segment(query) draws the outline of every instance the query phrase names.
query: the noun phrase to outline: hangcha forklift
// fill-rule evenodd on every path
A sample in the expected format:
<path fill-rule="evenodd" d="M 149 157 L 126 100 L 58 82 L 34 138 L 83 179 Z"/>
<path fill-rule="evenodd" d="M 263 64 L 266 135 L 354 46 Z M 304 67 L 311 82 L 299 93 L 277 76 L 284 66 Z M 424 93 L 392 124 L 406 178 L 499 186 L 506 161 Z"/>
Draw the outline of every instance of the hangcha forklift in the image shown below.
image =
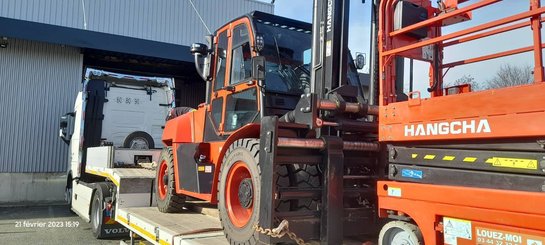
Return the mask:
<path fill-rule="evenodd" d="M 545 172 L 545 98 L 545 87 L 543 71 L 541 17 L 545 11 L 538 0 L 516 1 L 527 6 L 522 12 L 477 25 L 471 25 L 472 14 L 490 11 L 492 6 L 506 8 L 515 1 L 488 0 L 472 1 L 459 0 L 441 1 L 434 7 L 431 1 L 408 1 L 384 0 L 374 4 L 376 10 L 378 65 L 375 69 L 378 96 L 371 96 L 379 106 L 379 142 L 387 148 L 388 180 L 377 183 L 379 216 L 394 220 L 384 226 L 380 234 L 379 244 L 402 242 L 406 244 L 487 244 L 504 245 L 517 244 L 540 245 L 545 243 Z M 443 78 L 450 68 L 518 54 L 533 51 L 533 82 L 529 84 L 481 91 L 472 91 L 471 85 L 444 86 Z M 449 62 L 442 62 L 453 58 L 445 57 L 444 49 L 477 40 L 486 45 L 498 45 L 490 42 L 500 34 L 526 27 L 531 46 L 508 50 L 477 57 L 468 49 L 469 59 Z M 416 59 L 430 65 L 430 76 L 428 90 L 431 98 L 423 98 L 426 91 L 410 91 L 405 96 L 402 84 L 397 78 L 403 75 L 404 69 L 395 61 L 400 58 Z M 453 25 L 466 20 L 464 29 L 442 33 L 444 27 Z"/>

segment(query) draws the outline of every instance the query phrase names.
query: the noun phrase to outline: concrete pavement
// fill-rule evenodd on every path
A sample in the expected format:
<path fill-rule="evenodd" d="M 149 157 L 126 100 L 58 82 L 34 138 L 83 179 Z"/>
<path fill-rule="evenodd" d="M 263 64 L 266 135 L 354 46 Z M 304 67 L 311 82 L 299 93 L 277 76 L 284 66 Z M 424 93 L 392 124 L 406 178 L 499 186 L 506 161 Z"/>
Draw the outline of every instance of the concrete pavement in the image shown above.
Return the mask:
<path fill-rule="evenodd" d="M 68 205 L 54 205 L 52 206 L 14 207 L 0 207 L 0 244 L 62 244 L 66 245 L 73 244 L 119 244 L 119 239 L 109 240 L 98 240 L 94 238 L 91 232 L 90 224 L 83 221 L 76 215 L 69 211 Z"/>

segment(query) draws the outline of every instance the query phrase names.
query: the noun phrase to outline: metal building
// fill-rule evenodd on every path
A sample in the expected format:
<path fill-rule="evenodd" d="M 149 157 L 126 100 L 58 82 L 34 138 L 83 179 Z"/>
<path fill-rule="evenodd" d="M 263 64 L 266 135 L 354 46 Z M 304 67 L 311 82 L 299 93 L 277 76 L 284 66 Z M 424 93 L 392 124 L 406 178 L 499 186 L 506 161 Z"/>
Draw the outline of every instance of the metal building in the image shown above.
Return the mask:
<path fill-rule="evenodd" d="M 67 168 L 67 147 L 58 137 L 59 116 L 71 110 L 77 92 L 80 88 L 84 69 L 89 67 L 134 74 L 175 77 L 178 95 L 177 104 L 195 107 L 194 100 L 204 100 L 204 84 L 194 70 L 193 59 L 189 52 L 189 44 L 196 42 L 204 42 L 204 35 L 209 33 L 196 12 L 212 32 L 227 21 L 254 10 L 273 13 L 274 5 L 256 0 L 84 0 L 79 1 L 59 0 L 0 0 L 0 109 L 0 156 L 3 160 L 0 164 L 0 204 L 7 203 L 54 201 L 62 200 L 64 189 L 64 175 Z"/>

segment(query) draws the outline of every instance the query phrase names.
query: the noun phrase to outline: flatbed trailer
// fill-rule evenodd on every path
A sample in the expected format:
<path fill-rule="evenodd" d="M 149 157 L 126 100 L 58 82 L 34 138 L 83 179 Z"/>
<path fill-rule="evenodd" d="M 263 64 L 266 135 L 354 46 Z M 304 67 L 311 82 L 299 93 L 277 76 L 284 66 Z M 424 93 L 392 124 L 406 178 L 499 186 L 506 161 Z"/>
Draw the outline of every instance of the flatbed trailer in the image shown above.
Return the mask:
<path fill-rule="evenodd" d="M 116 190 L 115 200 L 116 205 L 112 214 L 116 222 L 129 230 L 131 242 L 135 242 L 137 238 L 141 238 L 152 244 L 190 244 L 215 245 L 228 244 L 222 231 L 220 222 L 218 218 L 213 216 L 214 212 L 207 208 L 202 209 L 194 208 L 186 208 L 182 213 L 161 213 L 156 206 L 153 189 L 155 174 L 155 170 L 151 168 L 137 167 L 125 167 L 119 168 L 97 167 L 91 160 L 85 170 L 87 173 L 104 177 L 115 186 Z M 188 202 L 188 207 L 192 204 Z M 208 215 L 204 213 L 213 214 Z"/>
<path fill-rule="evenodd" d="M 143 238 L 153 244 L 178 244 L 176 245 L 189 244 L 214 245 L 228 244 L 222 231 L 219 219 L 201 213 L 197 213 L 191 210 L 182 213 L 168 214 L 159 212 L 156 207 L 135 207 L 133 208 L 126 208 L 118 210 L 116 217 L 116 221 L 128 228 L 133 233 Z"/>

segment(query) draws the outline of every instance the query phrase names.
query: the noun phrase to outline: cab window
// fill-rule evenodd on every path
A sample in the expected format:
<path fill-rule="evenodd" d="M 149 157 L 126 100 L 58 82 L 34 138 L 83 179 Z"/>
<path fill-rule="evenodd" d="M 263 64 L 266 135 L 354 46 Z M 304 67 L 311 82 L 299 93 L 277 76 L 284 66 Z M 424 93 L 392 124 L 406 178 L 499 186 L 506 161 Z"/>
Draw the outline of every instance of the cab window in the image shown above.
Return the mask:
<path fill-rule="evenodd" d="M 226 62 L 228 46 L 228 42 L 227 35 L 226 31 L 225 31 L 218 35 L 218 43 L 216 53 L 217 60 L 216 61 L 216 72 L 214 89 L 215 91 L 220 89 L 224 87 L 225 77 L 226 66 Z"/>
<path fill-rule="evenodd" d="M 240 92 L 228 95 L 226 102 L 225 130 L 227 132 L 235 130 L 247 124 L 252 122 L 255 118 L 257 114 L 257 108 L 256 95 L 257 91 L 256 88 L 252 88 Z"/>
<path fill-rule="evenodd" d="M 249 33 L 247 28 L 245 24 L 239 24 L 233 29 L 232 46 L 233 48 L 232 53 L 231 76 L 229 84 L 234 84 L 251 79 L 251 52 L 249 38 Z"/>

